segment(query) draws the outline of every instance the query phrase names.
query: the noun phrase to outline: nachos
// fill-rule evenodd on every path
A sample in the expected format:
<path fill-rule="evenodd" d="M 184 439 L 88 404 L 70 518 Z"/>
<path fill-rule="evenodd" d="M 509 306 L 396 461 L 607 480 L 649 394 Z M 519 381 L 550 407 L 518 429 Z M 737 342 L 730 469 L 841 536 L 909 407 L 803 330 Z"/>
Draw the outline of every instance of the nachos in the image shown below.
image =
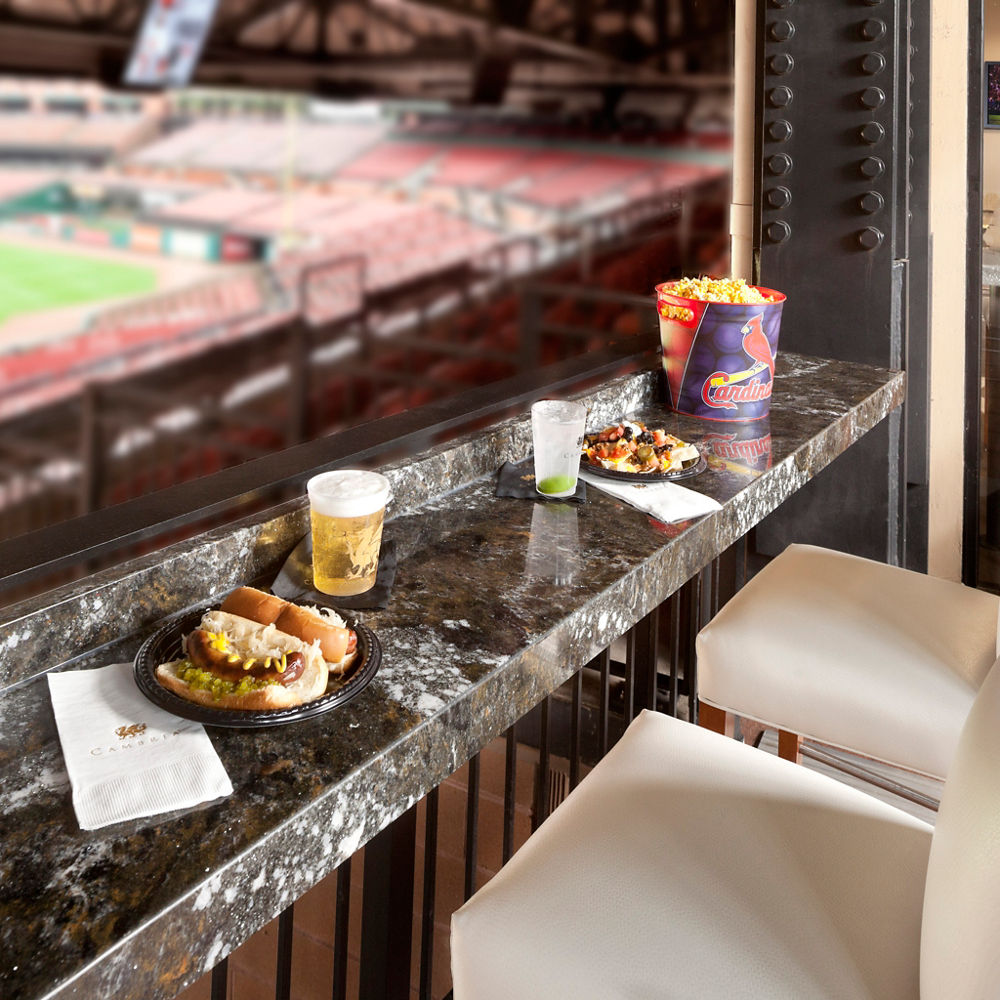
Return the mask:
<path fill-rule="evenodd" d="M 583 446 L 583 456 L 589 465 L 620 472 L 641 474 L 679 472 L 698 459 L 699 453 L 696 447 L 659 428 L 651 430 L 641 423 L 625 421 L 608 427 L 598 433 L 585 435 Z"/>

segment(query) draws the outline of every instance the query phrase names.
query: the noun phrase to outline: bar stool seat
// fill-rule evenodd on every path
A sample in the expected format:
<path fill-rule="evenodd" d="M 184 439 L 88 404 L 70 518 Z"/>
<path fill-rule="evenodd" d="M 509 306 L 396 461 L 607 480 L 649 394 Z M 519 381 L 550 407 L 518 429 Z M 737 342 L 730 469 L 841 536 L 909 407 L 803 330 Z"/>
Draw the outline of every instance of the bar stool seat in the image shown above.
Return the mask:
<path fill-rule="evenodd" d="M 815 546 L 792 544 L 730 600 L 697 637 L 698 691 L 703 726 L 722 729 L 722 711 L 941 779 L 948 772 L 960 731 L 979 687 L 997 656 L 997 622 L 1000 598 L 962 585 Z"/>
<path fill-rule="evenodd" d="M 917 997 L 922 899 L 932 830 L 925 823 L 839 782 L 679 720 L 647 711 L 636 718 L 619 742 L 503 868 L 452 918 L 452 965 L 455 1000 L 646 1000 L 657 998 L 789 997 L 888 1000 Z"/>

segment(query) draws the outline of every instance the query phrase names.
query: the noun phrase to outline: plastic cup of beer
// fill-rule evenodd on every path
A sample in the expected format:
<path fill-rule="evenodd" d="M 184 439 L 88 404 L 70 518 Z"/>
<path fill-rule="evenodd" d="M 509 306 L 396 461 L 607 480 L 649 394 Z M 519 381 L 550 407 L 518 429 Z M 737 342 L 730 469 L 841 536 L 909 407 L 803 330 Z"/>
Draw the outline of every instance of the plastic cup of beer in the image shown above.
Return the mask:
<path fill-rule="evenodd" d="M 311 519 L 313 575 L 315 589 L 330 596 L 351 596 L 364 593 L 374 587 L 378 566 L 385 508 L 390 498 L 390 483 L 382 474 L 361 470 L 337 470 L 313 476 L 307 483 Z"/>
<path fill-rule="evenodd" d="M 548 399 L 535 402 L 531 407 L 536 492 L 547 497 L 558 498 L 572 496 L 576 491 L 580 459 L 588 409 L 583 404 L 567 401 Z"/>

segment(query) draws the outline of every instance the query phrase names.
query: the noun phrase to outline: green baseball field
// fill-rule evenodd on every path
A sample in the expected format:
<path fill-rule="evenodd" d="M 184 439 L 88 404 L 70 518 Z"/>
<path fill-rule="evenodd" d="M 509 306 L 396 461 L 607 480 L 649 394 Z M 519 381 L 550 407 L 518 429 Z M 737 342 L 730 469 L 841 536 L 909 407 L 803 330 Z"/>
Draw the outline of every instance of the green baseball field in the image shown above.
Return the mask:
<path fill-rule="evenodd" d="M 81 252 L 50 251 L 0 241 L 0 325 L 15 315 L 152 292 L 157 287 L 157 277 L 154 269 L 104 259 Z"/>

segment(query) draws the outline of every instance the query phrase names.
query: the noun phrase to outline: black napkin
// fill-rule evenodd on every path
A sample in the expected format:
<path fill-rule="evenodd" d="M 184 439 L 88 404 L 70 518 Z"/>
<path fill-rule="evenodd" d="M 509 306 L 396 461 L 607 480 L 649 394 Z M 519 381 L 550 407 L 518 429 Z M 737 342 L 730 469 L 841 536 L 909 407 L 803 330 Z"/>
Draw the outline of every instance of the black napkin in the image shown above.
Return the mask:
<path fill-rule="evenodd" d="M 499 470 L 495 496 L 561 502 L 584 502 L 586 498 L 587 484 L 578 477 L 575 495 L 565 497 L 547 497 L 537 491 L 535 485 L 533 459 L 529 458 L 516 463 L 506 462 Z"/>
<path fill-rule="evenodd" d="M 352 596 L 334 596 L 324 594 L 314 589 L 312 566 L 312 543 L 311 532 L 307 532 L 290 554 L 271 587 L 272 592 L 281 598 L 299 603 L 309 603 L 338 609 L 381 610 L 388 606 L 397 567 L 396 545 L 394 540 L 383 536 L 375 585 L 365 593 Z"/>

